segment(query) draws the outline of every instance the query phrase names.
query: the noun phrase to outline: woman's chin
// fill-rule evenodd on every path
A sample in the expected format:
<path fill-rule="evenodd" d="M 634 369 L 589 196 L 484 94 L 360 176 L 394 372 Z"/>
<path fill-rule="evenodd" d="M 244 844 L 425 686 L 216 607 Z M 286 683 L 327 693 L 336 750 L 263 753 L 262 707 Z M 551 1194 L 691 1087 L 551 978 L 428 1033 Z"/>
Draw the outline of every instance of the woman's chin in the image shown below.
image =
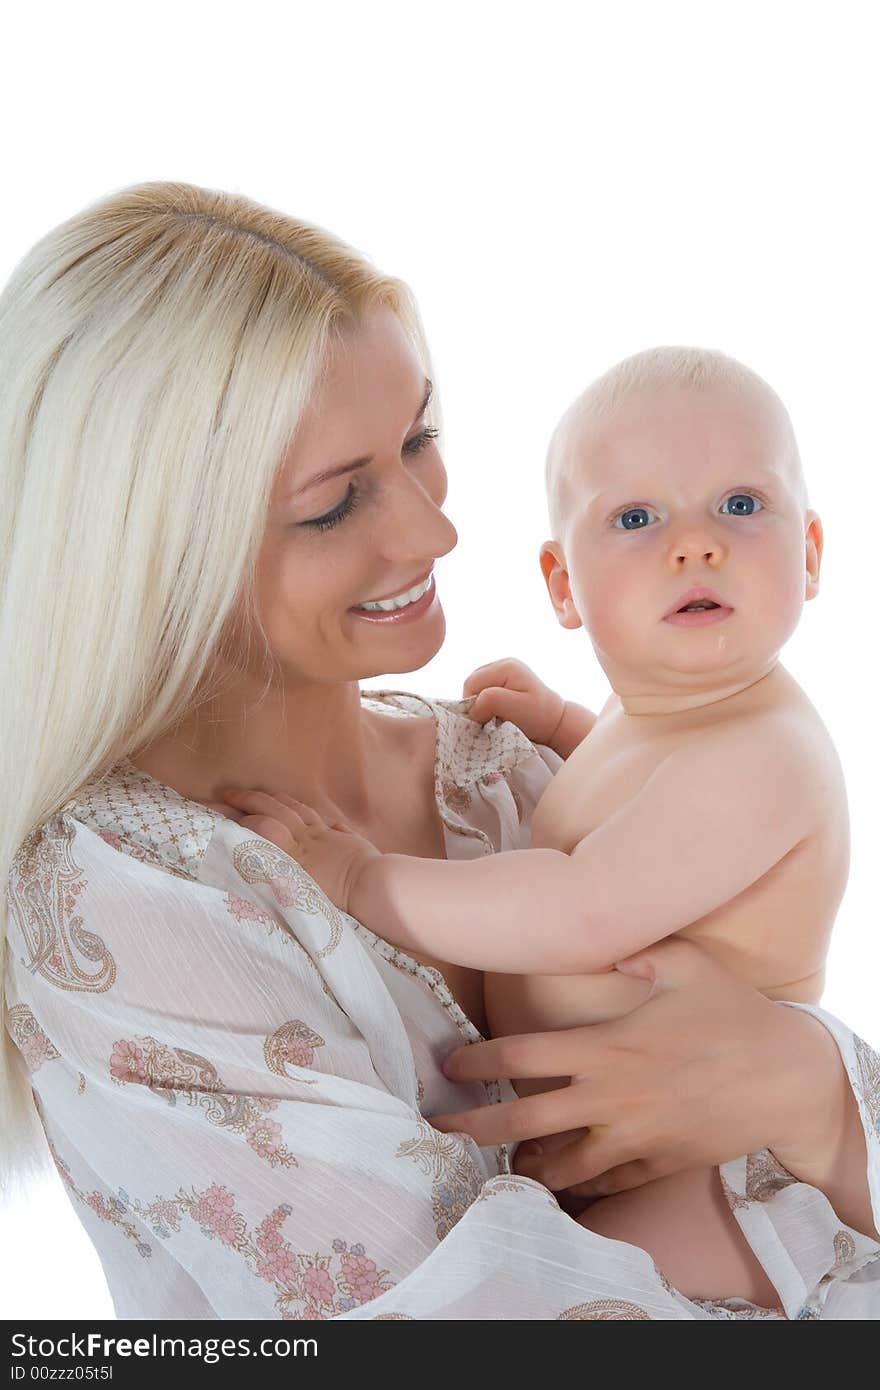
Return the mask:
<path fill-rule="evenodd" d="M 378 675 L 400 674 L 419 670 L 430 662 L 441 650 L 445 638 L 446 628 L 445 617 L 439 603 L 434 603 L 432 613 L 421 623 L 389 629 L 382 636 L 382 640 L 376 642 L 369 667 L 361 672 L 360 679 L 369 679 Z"/>

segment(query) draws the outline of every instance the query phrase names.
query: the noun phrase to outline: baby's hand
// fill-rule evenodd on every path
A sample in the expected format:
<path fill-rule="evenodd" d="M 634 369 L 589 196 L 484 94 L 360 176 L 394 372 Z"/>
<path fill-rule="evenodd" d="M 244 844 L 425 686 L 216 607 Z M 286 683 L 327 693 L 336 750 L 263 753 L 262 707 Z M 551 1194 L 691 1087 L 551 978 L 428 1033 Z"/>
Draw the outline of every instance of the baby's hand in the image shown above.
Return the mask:
<path fill-rule="evenodd" d="M 366 861 L 381 853 L 367 840 L 355 832 L 342 820 L 329 825 L 310 807 L 283 793 L 270 794 L 257 791 L 229 789 L 223 792 L 225 800 L 242 812 L 236 821 L 274 843 L 298 862 L 337 907 L 347 913 L 354 883 Z"/>
<path fill-rule="evenodd" d="M 469 717 L 482 724 L 494 716 L 513 722 L 534 743 L 550 745 L 565 713 L 566 703 L 563 697 L 546 686 L 531 669 L 518 660 L 510 658 L 490 663 L 472 672 L 464 683 L 462 694 L 466 697 L 476 694 L 477 698 L 468 712 Z"/>

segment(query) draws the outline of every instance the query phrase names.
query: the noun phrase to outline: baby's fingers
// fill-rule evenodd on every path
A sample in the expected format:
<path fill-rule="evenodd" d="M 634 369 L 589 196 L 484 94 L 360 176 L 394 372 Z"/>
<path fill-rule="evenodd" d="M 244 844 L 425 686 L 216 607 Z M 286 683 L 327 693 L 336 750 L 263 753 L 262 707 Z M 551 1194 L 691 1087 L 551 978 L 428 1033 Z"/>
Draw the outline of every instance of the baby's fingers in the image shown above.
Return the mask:
<path fill-rule="evenodd" d="M 505 658 L 488 663 L 475 669 L 466 679 L 463 685 L 463 697 L 465 698 L 478 693 L 489 686 L 505 686 L 513 683 L 521 685 L 521 678 L 533 675 L 522 662 L 514 658 Z"/>
<path fill-rule="evenodd" d="M 328 823 L 310 806 L 285 793 L 275 793 L 275 798 L 294 813 L 307 825 L 321 827 Z"/>
<path fill-rule="evenodd" d="M 230 789 L 223 792 L 225 799 L 251 817 L 262 815 L 273 819 L 294 832 L 301 830 L 305 824 L 311 823 L 302 812 L 313 818 L 316 814 L 300 803 L 294 803 L 292 798 L 282 800 L 267 793 L 246 789 Z"/>
<path fill-rule="evenodd" d="M 295 852 L 296 842 L 293 834 L 288 826 L 274 818 L 262 815 L 242 816 L 238 823 L 243 827 L 270 841 L 290 855 L 296 857 Z"/>
<path fill-rule="evenodd" d="M 495 715 L 503 721 L 510 721 L 519 725 L 521 719 L 526 715 L 528 698 L 520 691 L 497 686 L 492 686 L 480 692 L 467 714 L 473 721 L 483 724 Z"/>

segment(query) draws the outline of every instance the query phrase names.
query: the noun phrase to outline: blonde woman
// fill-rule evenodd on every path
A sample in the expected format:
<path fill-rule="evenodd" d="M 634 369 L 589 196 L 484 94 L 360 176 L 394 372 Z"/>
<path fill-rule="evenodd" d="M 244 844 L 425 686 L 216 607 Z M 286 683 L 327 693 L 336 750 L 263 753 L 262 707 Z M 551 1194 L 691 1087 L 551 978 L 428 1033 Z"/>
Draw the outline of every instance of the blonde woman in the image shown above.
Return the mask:
<path fill-rule="evenodd" d="M 291 859 L 220 803 L 224 786 L 249 786 L 300 799 L 390 851 L 465 858 L 526 845 L 530 812 L 566 749 L 531 743 L 510 723 L 475 724 L 465 703 L 359 689 L 363 678 L 421 668 L 441 646 L 445 626 L 432 567 L 454 547 L 428 353 L 410 293 L 330 234 L 237 196 L 176 183 L 151 183 L 109 196 L 50 232 L 23 259 L 0 298 L 0 462 L 3 486 L 0 854 L 8 898 L 2 1098 L 3 1186 L 18 1195 L 50 1154 L 102 1262 L 120 1318 L 604 1318 L 865 1317 L 876 1300 L 880 1185 L 878 1057 L 823 1011 L 772 1004 L 683 942 L 656 948 L 622 966 L 657 980 L 648 1004 L 611 1025 L 484 1043 L 480 975 L 439 961 L 407 957 L 334 908 Z M 720 1164 L 731 1215 L 775 1293 L 766 1306 L 682 1296 L 636 1246 L 606 1242 L 570 1219 L 540 1180 L 563 1184 L 533 1153 L 527 1177 L 513 1174 L 507 1144 L 591 1123 L 603 1142 L 568 1156 L 566 1203 L 701 1163 Z M 543 1123 L 507 1077 L 573 1075 Z"/>

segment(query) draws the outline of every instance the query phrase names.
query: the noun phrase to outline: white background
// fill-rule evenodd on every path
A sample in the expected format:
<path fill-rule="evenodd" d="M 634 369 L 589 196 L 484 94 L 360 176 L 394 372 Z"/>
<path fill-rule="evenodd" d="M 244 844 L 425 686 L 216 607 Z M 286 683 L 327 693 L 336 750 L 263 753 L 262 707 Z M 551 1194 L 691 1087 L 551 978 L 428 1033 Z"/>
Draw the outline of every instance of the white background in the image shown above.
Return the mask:
<path fill-rule="evenodd" d="M 428 329 L 445 416 L 450 513 L 461 543 L 436 571 L 450 630 L 445 648 L 428 668 L 388 684 L 455 697 L 467 672 L 489 659 L 516 653 L 567 694 L 597 709 L 606 696 L 606 682 L 584 634 L 557 629 L 536 561 L 545 526 L 542 474 L 544 448 L 557 416 L 586 382 L 624 355 L 659 342 L 719 346 L 756 368 L 783 395 L 798 433 L 811 497 L 827 530 L 822 589 L 783 656 L 831 729 L 847 775 L 853 830 L 852 870 L 832 947 L 825 1005 L 878 1047 L 876 864 L 877 525 L 880 512 L 877 435 L 878 219 L 876 208 L 878 104 L 872 3 L 789 0 L 540 3 L 349 3 L 170 4 L 43 6 L 7 21 L 1 113 L 6 213 L 0 231 L 0 277 L 48 229 L 103 193 L 146 179 L 177 179 L 233 190 L 328 227 L 413 284 Z M 83 1317 L 113 1314 L 99 1266 L 59 1186 L 28 1210 L 1 1214 L 0 1317 Z"/>

